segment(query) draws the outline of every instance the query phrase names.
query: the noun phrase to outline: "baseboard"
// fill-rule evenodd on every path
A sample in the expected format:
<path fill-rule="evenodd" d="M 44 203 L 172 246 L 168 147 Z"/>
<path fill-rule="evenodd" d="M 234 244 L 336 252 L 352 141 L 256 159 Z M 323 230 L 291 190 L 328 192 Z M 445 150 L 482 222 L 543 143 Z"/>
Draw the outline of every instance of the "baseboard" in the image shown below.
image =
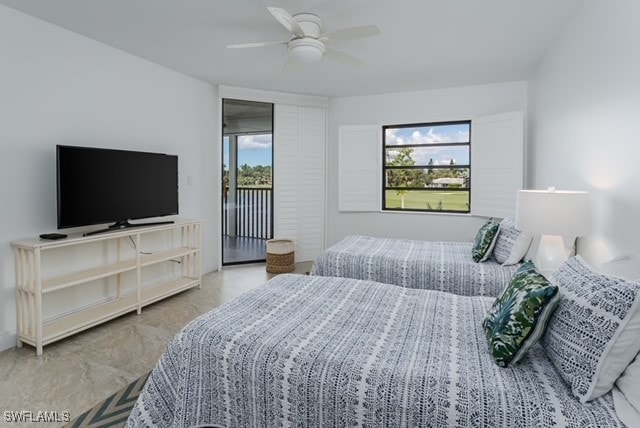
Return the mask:
<path fill-rule="evenodd" d="M 0 334 L 0 352 L 10 349 L 16 346 L 17 340 L 17 333 L 18 332 L 15 331 L 11 332 L 6 332 L 2 334 Z"/>
<path fill-rule="evenodd" d="M 203 263 L 202 266 L 202 271 L 203 275 L 209 273 L 213 272 L 218 271 L 220 270 L 220 266 L 216 266 L 216 264 L 212 262 L 207 262 L 209 263 Z"/>

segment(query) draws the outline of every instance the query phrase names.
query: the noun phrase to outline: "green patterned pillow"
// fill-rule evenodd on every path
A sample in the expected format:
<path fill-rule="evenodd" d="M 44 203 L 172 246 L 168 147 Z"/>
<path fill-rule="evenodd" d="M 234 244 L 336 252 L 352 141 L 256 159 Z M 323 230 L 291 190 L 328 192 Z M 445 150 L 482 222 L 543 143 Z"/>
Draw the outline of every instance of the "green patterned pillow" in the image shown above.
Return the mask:
<path fill-rule="evenodd" d="M 557 305 L 560 296 L 557 286 L 551 285 L 545 277 L 537 272 L 533 263 L 529 261 L 521 266 L 512 278 L 509 284 L 493 304 L 483 322 L 490 353 L 498 365 L 502 367 L 517 363 L 524 355 L 543 335 L 548 321 Z"/>
<path fill-rule="evenodd" d="M 472 257 L 474 262 L 482 262 L 486 260 L 490 257 L 498 235 L 500 223 L 491 218 L 490 217 L 478 231 L 476 235 L 472 249 Z"/>

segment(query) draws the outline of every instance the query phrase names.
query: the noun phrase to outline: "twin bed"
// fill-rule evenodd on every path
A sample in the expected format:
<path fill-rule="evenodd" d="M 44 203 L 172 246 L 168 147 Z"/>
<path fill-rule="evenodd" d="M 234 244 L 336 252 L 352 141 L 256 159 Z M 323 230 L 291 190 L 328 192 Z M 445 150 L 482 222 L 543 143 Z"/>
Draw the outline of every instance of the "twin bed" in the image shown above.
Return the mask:
<path fill-rule="evenodd" d="M 280 275 L 263 286 L 195 320 L 176 336 L 152 373 L 129 420 L 130 427 L 168 426 L 185 427 L 209 424 L 227 427 L 323 426 L 414 427 L 482 426 L 489 427 L 623 427 L 616 415 L 610 393 L 584 405 L 575 399 L 540 348 L 534 347 L 527 358 L 512 368 L 498 368 L 487 352 L 481 322 L 492 302 L 491 298 L 462 296 L 436 291 L 405 288 L 375 282 L 338 278 Z"/>
<path fill-rule="evenodd" d="M 438 290 L 466 296 L 486 296 L 495 297 L 504 289 L 517 269 L 518 264 L 504 266 L 493 259 L 480 263 L 474 262 L 472 258 L 472 243 L 462 242 L 444 242 L 388 239 L 354 235 L 347 237 L 325 251 L 315 260 L 311 274 L 321 276 L 344 277 L 374 281 L 412 288 Z"/>
<path fill-rule="evenodd" d="M 326 251 L 316 261 L 311 275 L 279 275 L 259 288 L 191 322 L 172 341 L 154 369 L 127 423 L 129 427 L 170 426 L 273 427 L 277 426 L 458 427 L 622 427 L 611 392 L 584 404 L 575 397 L 540 344 L 534 345 L 517 365 L 506 368 L 497 367 L 488 351 L 482 321 L 494 301 L 519 266 L 503 266 L 494 261 L 470 264 L 470 244 L 383 240 L 352 236 Z"/>

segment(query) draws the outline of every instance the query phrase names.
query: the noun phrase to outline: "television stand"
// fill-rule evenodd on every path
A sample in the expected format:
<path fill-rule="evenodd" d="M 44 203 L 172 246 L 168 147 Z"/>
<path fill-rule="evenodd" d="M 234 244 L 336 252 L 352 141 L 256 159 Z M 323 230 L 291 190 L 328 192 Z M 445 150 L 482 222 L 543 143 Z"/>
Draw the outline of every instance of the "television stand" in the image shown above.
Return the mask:
<path fill-rule="evenodd" d="M 182 219 L 173 224 L 115 231 L 111 233 L 87 237 L 76 234 L 60 240 L 27 239 L 12 242 L 16 259 L 16 277 L 17 344 L 20 348 L 24 343 L 35 346 L 37 355 L 41 355 L 44 346 L 130 312 L 141 313 L 143 307 L 170 296 L 195 287 L 199 288 L 201 283 L 201 221 Z"/>
<path fill-rule="evenodd" d="M 107 228 L 89 232 L 83 233 L 83 236 L 90 236 L 103 233 L 109 232 L 114 230 L 118 230 L 135 227 L 140 227 L 161 225 L 172 224 L 175 222 L 171 220 L 152 222 L 136 224 L 132 224 L 125 220 L 126 221 L 119 221 L 111 225 Z"/>

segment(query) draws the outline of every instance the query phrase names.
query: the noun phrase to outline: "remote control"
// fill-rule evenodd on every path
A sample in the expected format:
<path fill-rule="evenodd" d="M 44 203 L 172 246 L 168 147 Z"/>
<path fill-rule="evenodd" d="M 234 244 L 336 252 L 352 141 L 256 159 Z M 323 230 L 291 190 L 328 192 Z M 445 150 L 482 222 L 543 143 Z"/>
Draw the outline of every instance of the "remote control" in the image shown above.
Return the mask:
<path fill-rule="evenodd" d="M 53 240 L 55 240 L 65 238 L 68 236 L 66 234 L 56 233 L 45 233 L 38 236 L 42 239 Z"/>

